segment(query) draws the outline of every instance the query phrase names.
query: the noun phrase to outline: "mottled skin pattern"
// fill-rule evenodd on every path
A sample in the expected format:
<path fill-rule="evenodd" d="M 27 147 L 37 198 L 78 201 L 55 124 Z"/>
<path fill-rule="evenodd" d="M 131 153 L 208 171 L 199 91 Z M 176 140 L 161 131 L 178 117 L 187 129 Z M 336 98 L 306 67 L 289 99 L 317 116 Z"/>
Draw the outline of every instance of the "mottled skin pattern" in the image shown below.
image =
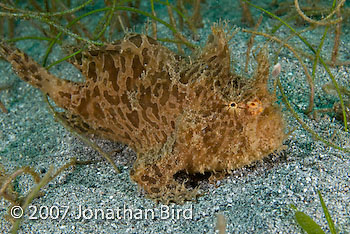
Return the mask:
<path fill-rule="evenodd" d="M 162 202 L 181 202 L 195 198 L 197 191 L 186 188 L 185 184 L 175 180 L 175 173 L 186 172 L 190 174 L 209 172 L 227 172 L 261 159 L 279 148 L 285 136 L 283 122 L 279 108 L 274 105 L 275 97 L 267 91 L 267 81 L 270 67 L 263 49 L 257 56 L 257 69 L 253 78 L 246 79 L 232 73 L 230 66 L 230 54 L 228 46 L 227 36 L 221 28 L 213 27 L 213 32 L 204 48 L 190 58 L 182 58 L 148 36 L 136 34 L 128 35 L 121 41 L 98 48 L 91 48 L 70 61 L 79 69 L 86 78 L 85 82 L 76 83 L 60 79 L 51 74 L 22 52 L 1 43 L 0 54 L 11 63 L 18 76 L 50 96 L 57 105 L 67 110 L 66 117 L 74 122 L 75 127 L 83 132 L 92 132 L 100 137 L 127 144 L 136 151 L 138 157 L 131 172 L 131 178 L 139 184 L 147 193 L 149 197 Z"/>

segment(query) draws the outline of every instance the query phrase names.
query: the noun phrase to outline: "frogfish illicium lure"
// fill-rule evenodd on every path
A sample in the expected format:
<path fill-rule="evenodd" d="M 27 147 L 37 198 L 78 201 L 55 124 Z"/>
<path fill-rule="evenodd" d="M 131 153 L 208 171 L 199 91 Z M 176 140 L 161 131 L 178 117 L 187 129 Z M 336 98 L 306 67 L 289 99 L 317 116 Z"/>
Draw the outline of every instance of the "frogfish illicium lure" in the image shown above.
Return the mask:
<path fill-rule="evenodd" d="M 267 156 L 280 148 L 285 137 L 284 123 L 280 109 L 275 103 L 275 95 L 269 92 L 267 86 L 270 67 L 266 53 L 262 48 L 256 57 L 257 63 L 256 71 L 252 78 L 245 78 L 232 72 L 227 33 L 220 27 L 213 27 L 206 45 L 189 58 L 179 56 L 150 37 L 142 34 L 129 34 L 117 42 L 103 46 L 90 48 L 74 57 L 70 62 L 85 76 L 85 82 L 74 82 L 57 78 L 24 53 L 2 42 L 0 46 L 0 55 L 11 63 L 14 70 L 20 78 L 47 94 L 58 106 L 65 109 L 67 118 L 74 118 L 74 127 L 84 132 L 92 132 L 99 137 L 126 144 L 137 152 L 137 158 L 130 173 L 131 178 L 143 188 L 149 197 L 162 202 L 180 202 L 193 199 L 198 191 L 188 188 L 185 182 L 177 180 L 177 173 L 195 174 L 208 172 L 228 173 L 234 169 L 250 164 Z"/>

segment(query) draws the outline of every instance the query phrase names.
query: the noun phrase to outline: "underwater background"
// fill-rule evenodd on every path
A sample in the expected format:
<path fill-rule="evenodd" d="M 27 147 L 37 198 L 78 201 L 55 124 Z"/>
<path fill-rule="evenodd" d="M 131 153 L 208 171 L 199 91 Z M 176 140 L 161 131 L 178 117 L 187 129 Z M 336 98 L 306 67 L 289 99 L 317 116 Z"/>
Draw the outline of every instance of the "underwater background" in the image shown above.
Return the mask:
<path fill-rule="evenodd" d="M 202 196 L 195 202 L 187 202 L 183 205 L 168 205 L 169 217 L 161 215 L 161 210 L 167 208 L 148 199 L 130 178 L 129 173 L 136 156 L 131 149 L 120 144 L 98 139 L 93 139 L 103 151 L 110 152 L 121 173 L 116 173 L 115 169 L 97 152 L 56 121 L 49 110 L 41 92 L 20 80 L 12 70 L 11 65 L 3 60 L 0 61 L 0 100 L 4 107 L 0 115 L 0 185 L 18 168 L 29 166 L 42 178 L 46 174 L 63 166 L 75 158 L 79 161 L 92 161 L 87 164 L 67 168 L 43 188 L 41 195 L 30 203 L 39 210 L 35 213 L 33 207 L 26 209 L 17 233 L 217 233 L 223 225 L 228 233 L 303 233 L 297 221 L 294 207 L 310 216 L 326 233 L 330 230 L 318 194 L 319 190 L 334 222 L 336 233 L 350 233 L 350 137 L 340 104 L 340 100 L 332 79 L 336 80 L 344 105 L 344 113 L 349 117 L 350 41 L 349 3 L 345 3 L 336 13 L 327 19 L 327 15 L 345 1 L 300 1 L 301 8 L 309 18 L 318 22 L 309 23 L 297 12 L 294 1 L 249 1 L 263 9 L 259 9 L 243 1 L 224 0 L 220 1 L 140 1 L 137 7 L 137 1 L 62 1 L 63 6 L 57 3 L 56 11 L 72 9 L 84 4 L 82 8 L 71 13 L 69 17 L 52 20 L 55 24 L 50 26 L 46 17 L 9 16 L 15 12 L 4 6 L 33 11 L 51 9 L 54 13 L 53 1 L 2 1 L 0 8 L 2 39 L 21 38 L 14 44 L 40 63 L 44 62 L 50 42 L 36 37 L 52 39 L 61 29 L 54 25 L 66 26 L 68 21 L 98 9 L 110 7 L 114 4 L 140 10 L 133 14 L 124 9 L 129 15 L 113 13 L 108 21 L 107 11 L 96 12 L 81 19 L 80 24 L 67 30 L 88 39 L 82 32 L 89 30 L 92 35 L 107 26 L 104 36 L 98 39 L 105 42 L 123 38 L 123 30 L 153 35 L 153 26 L 156 21 L 158 39 L 171 38 L 176 41 L 182 37 L 172 37 L 174 32 L 169 29 L 170 15 L 167 5 L 172 6 L 177 30 L 186 40 L 182 45 L 184 55 L 190 55 L 190 48 L 186 43 L 197 46 L 204 46 L 214 22 L 227 20 L 227 28 L 237 32 L 230 42 L 232 66 L 235 73 L 250 77 L 254 74 L 256 50 L 264 46 L 268 48 L 271 66 L 279 62 L 282 68 L 278 78 L 283 91 L 277 87 L 277 102 L 282 108 L 288 134 L 283 149 L 262 161 L 235 171 L 215 184 L 202 182 Z M 94 40 L 94 35 L 86 41 L 63 34 L 47 57 L 46 65 L 52 64 L 67 55 L 67 48 L 80 47 Z M 50 67 L 50 71 L 58 77 L 77 81 L 84 78 L 70 63 L 63 62 Z M 13 180 L 12 185 L 18 196 L 26 197 L 35 186 L 33 176 L 22 174 Z M 105 217 L 77 218 L 80 209 L 94 211 L 120 208 L 122 214 L 120 218 L 109 219 Z M 8 233 L 13 226 L 6 216 L 11 203 L 3 197 L 0 201 L 0 233 Z M 292 30 L 263 10 L 273 13 L 301 34 L 325 62 L 326 68 L 319 61 L 315 67 L 315 54 Z M 136 213 L 151 209 L 156 213 L 154 218 L 135 216 L 129 218 L 122 213 L 126 208 Z M 248 44 L 254 31 L 265 34 L 255 36 L 253 45 L 249 53 L 249 64 L 245 70 Z M 56 207 L 61 211 L 59 217 L 45 217 L 45 208 Z M 314 86 L 314 103 L 311 114 L 304 113 L 310 106 L 310 86 Z M 164 45 L 179 53 L 178 44 L 163 40 Z M 186 15 L 189 22 L 180 29 L 181 14 Z M 270 88 L 272 92 L 278 82 L 271 77 Z M 292 46 L 292 51 L 279 43 L 278 39 Z M 152 20 L 152 2 L 156 17 L 162 21 Z M 62 219 L 63 211 L 69 206 L 68 215 Z M 303 65 L 310 74 L 312 81 L 308 78 Z M 39 216 L 41 206 L 43 211 L 44 217 Z M 334 48 L 337 40 L 339 45 L 336 52 Z M 261 15 L 263 21 L 256 27 Z M 37 219 L 29 217 L 34 212 Z M 328 143 L 321 142 L 320 138 L 325 139 Z M 184 4 L 182 10 L 178 2 Z M 337 58 L 332 61 L 335 52 Z M 343 21 L 336 21 L 341 16 Z M 288 104 L 294 111 L 290 111 Z"/>

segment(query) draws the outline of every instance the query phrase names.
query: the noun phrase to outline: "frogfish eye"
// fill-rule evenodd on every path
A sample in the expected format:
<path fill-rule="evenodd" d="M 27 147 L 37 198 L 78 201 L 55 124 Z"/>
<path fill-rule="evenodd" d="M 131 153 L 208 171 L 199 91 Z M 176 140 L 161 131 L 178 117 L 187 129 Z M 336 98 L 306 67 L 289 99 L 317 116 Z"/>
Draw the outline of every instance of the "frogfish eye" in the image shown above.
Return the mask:
<path fill-rule="evenodd" d="M 230 102 L 226 104 L 226 109 L 229 113 L 233 114 L 237 112 L 238 110 L 238 104 L 236 102 L 232 101 L 233 102 Z"/>
<path fill-rule="evenodd" d="M 238 105 L 234 102 L 231 102 L 230 105 L 230 107 L 234 108 Z"/>

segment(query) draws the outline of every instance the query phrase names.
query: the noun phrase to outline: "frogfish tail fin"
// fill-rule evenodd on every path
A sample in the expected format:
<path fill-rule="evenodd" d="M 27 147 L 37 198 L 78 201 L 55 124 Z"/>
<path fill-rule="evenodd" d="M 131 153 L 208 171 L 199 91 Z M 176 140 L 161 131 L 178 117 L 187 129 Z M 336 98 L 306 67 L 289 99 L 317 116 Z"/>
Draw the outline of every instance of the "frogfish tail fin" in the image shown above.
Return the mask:
<path fill-rule="evenodd" d="M 10 46 L 6 43 L 0 40 L 0 55 L 6 60 L 11 63 L 12 67 L 15 72 L 21 79 L 35 87 L 39 89 L 44 93 L 49 95 L 55 102 L 59 106 L 65 108 L 69 107 L 71 103 L 71 93 L 79 89 L 79 83 L 72 82 L 67 80 L 60 79 L 50 73 L 43 67 L 36 62 L 26 54 L 18 49 Z"/>

